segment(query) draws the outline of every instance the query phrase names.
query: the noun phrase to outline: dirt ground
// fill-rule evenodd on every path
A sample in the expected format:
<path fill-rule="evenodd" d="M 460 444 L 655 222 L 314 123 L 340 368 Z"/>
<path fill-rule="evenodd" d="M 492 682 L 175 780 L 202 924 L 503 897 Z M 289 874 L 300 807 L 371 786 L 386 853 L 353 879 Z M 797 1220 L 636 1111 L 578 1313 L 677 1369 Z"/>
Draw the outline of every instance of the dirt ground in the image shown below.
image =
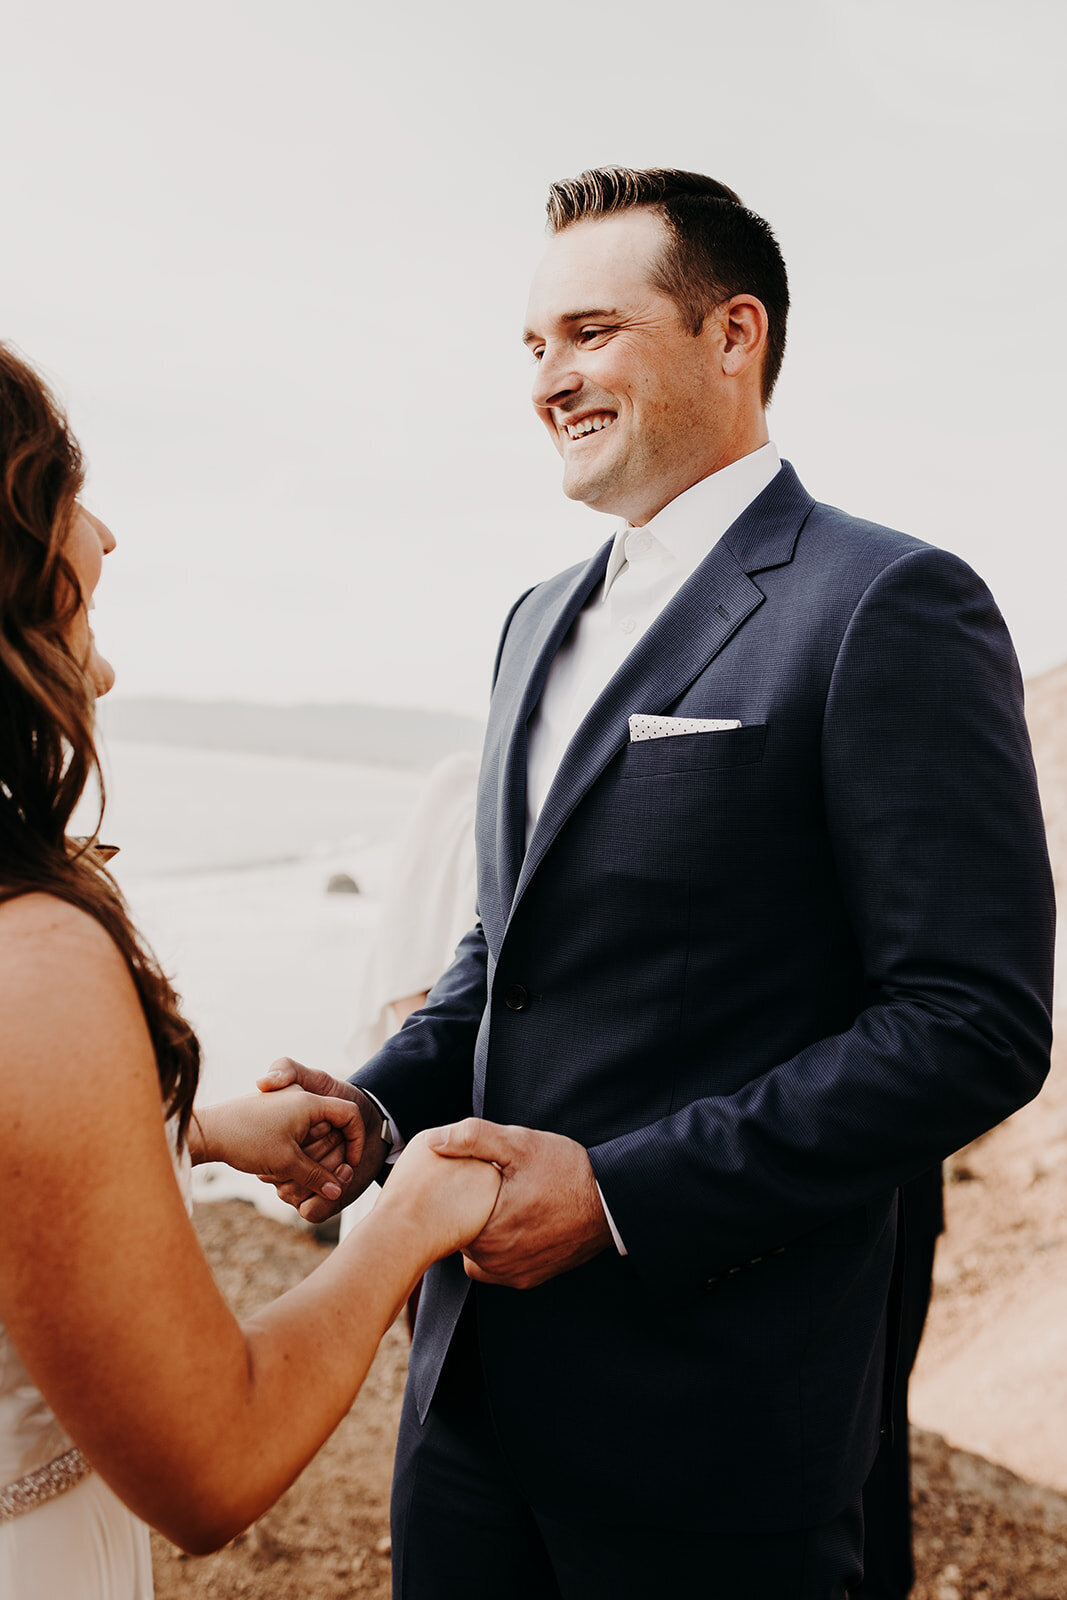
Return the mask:
<path fill-rule="evenodd" d="M 387 1337 L 355 1406 L 295 1486 L 250 1532 L 216 1555 L 198 1559 L 181 1556 L 164 1539 L 153 1535 L 158 1600 L 223 1600 L 242 1595 L 254 1600 L 342 1600 L 344 1596 L 386 1600 L 389 1594 L 388 1509 L 390 1467 L 406 1365 L 407 1337 L 398 1324 Z M 915 1430 L 913 1439 L 918 1580 L 913 1600 L 1067 1600 L 1067 1499 L 970 1454 L 951 1449 L 937 1434 Z M 198 1207 L 197 1228 L 225 1294 L 242 1315 L 300 1280 L 327 1252 L 309 1236 L 260 1216 L 246 1203 L 228 1201 Z"/>

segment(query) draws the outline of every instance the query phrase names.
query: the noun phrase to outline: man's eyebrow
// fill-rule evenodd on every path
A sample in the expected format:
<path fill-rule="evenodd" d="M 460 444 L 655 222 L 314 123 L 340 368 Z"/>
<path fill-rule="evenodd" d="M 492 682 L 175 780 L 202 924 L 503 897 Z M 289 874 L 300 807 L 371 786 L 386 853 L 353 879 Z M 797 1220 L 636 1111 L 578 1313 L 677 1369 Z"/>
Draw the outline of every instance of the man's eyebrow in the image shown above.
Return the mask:
<path fill-rule="evenodd" d="M 584 321 L 588 319 L 612 319 L 617 318 L 619 313 L 616 308 L 591 308 L 564 313 L 556 319 L 559 324 L 568 324 Z M 528 345 L 538 341 L 542 336 L 534 330 L 526 329 L 523 338 L 523 343 Z"/>

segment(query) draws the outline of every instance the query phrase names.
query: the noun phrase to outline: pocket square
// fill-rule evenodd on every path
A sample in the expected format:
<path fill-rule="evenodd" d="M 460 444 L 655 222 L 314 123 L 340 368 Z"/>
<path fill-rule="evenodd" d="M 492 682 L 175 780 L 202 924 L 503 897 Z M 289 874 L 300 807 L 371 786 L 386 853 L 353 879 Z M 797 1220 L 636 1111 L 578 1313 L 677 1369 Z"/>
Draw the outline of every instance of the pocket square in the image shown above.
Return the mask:
<path fill-rule="evenodd" d="M 739 719 L 708 719 L 632 714 L 629 718 L 630 741 L 634 742 L 686 734 L 719 732 L 740 729 L 742 725 Z"/>

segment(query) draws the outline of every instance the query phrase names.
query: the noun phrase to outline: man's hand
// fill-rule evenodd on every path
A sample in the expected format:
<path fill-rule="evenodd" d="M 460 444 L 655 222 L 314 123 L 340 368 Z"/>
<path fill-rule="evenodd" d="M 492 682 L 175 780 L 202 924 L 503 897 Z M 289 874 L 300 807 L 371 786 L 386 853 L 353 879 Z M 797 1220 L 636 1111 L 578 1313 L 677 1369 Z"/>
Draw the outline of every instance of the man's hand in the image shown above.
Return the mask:
<path fill-rule="evenodd" d="M 478 1281 L 518 1288 L 531 1288 L 592 1258 L 612 1242 L 587 1151 L 576 1142 L 556 1134 L 469 1118 L 430 1138 L 429 1145 L 441 1155 L 476 1158 L 496 1164 L 503 1175 L 500 1194 L 488 1224 L 464 1253 L 467 1276 Z"/>
<path fill-rule="evenodd" d="M 351 1168 L 349 1178 L 340 1180 L 341 1193 L 337 1199 L 325 1199 L 303 1181 L 295 1168 L 282 1175 L 259 1172 L 262 1181 L 274 1184 L 279 1197 L 295 1208 L 304 1219 L 316 1225 L 334 1215 L 359 1196 L 380 1173 L 389 1150 L 381 1137 L 383 1118 L 376 1104 L 359 1088 L 284 1056 L 273 1062 L 268 1072 L 257 1081 L 257 1087 L 265 1094 L 295 1085 L 313 1094 L 351 1101 L 360 1114 L 346 1131 L 346 1144 L 338 1147 L 333 1130 L 311 1130 L 308 1141 L 303 1145 L 303 1155 L 333 1173 L 342 1166 Z"/>

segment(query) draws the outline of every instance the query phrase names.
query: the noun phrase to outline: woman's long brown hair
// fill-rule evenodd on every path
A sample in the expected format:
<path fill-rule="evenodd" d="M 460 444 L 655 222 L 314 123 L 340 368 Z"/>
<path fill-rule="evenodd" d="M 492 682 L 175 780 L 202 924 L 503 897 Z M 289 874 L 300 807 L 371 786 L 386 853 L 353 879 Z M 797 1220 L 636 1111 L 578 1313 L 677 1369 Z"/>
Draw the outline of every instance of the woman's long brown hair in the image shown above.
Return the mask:
<path fill-rule="evenodd" d="M 57 402 L 39 376 L 8 347 L 0 343 L 0 902 L 30 892 L 47 892 L 82 909 L 102 924 L 122 953 L 138 992 L 154 1049 L 164 1103 L 184 1138 L 198 1081 L 200 1051 L 196 1036 L 181 1014 L 177 996 L 133 926 L 127 906 L 96 848 L 99 829 L 89 841 L 69 839 L 67 831 L 73 810 L 91 777 L 98 783 L 103 814 L 104 788 L 93 732 L 95 693 L 84 664 L 75 659 L 65 640 L 82 601 L 76 578 L 62 552 L 85 474 L 80 449 Z"/>

